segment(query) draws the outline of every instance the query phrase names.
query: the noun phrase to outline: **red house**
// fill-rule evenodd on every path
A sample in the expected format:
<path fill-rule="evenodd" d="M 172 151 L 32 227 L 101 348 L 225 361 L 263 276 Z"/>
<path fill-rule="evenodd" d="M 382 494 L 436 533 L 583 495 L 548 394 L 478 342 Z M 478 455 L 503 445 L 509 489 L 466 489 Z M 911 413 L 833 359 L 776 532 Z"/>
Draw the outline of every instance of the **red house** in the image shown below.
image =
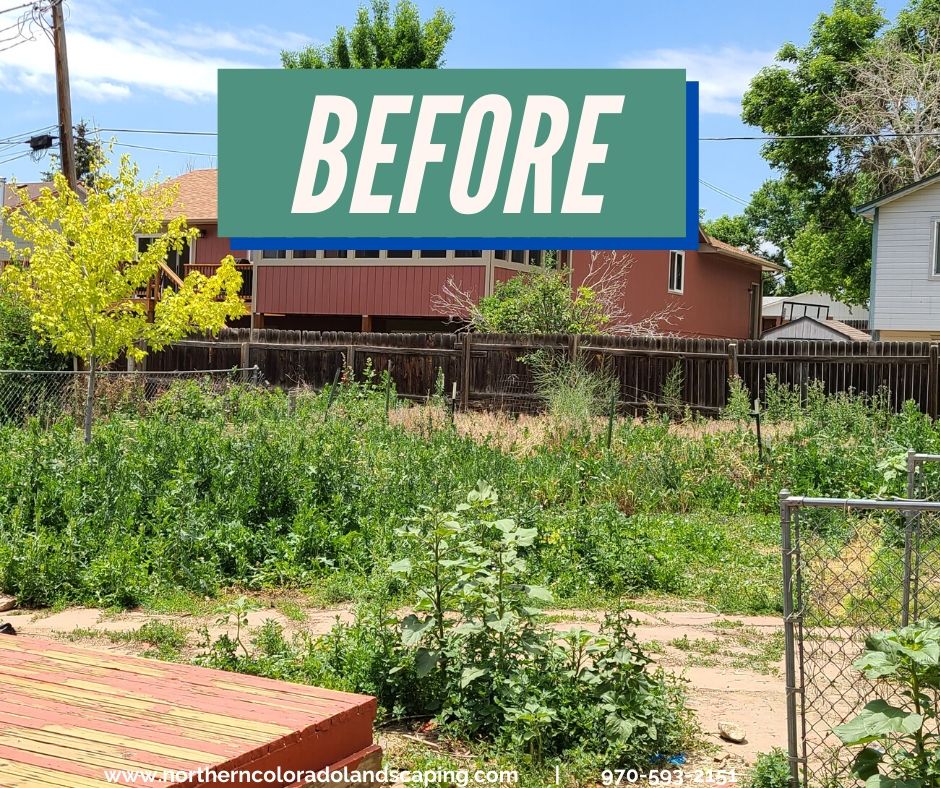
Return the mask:
<path fill-rule="evenodd" d="M 495 285 L 520 273 L 540 271 L 545 256 L 541 250 L 232 250 L 228 240 L 217 234 L 217 170 L 195 170 L 168 181 L 179 189 L 171 216 L 183 215 L 201 231 L 193 246 L 167 262 L 180 276 L 193 269 L 210 275 L 225 255 L 234 255 L 244 276 L 243 296 L 250 301 L 252 327 L 354 331 L 450 331 L 448 320 L 435 309 L 434 299 L 451 279 L 462 290 L 478 298 L 493 292 Z M 638 320 L 664 310 L 674 316 L 661 330 L 682 335 L 744 338 L 760 336 L 761 270 L 778 270 L 772 263 L 701 234 L 698 249 L 667 252 L 613 252 L 561 251 L 561 260 L 571 264 L 573 287 L 589 281 L 592 256 L 612 254 L 629 262 L 628 286 L 624 290 L 624 309 Z"/>
<path fill-rule="evenodd" d="M 574 287 L 591 283 L 592 271 L 612 258 L 618 265 L 627 266 L 626 285 L 622 291 L 623 312 L 637 322 L 655 322 L 655 316 L 663 316 L 658 331 L 688 337 L 707 337 L 741 339 L 755 339 L 761 336 L 762 275 L 764 271 L 781 271 L 780 266 L 711 237 L 700 229 L 698 248 L 668 251 L 572 251 L 570 259 Z"/>

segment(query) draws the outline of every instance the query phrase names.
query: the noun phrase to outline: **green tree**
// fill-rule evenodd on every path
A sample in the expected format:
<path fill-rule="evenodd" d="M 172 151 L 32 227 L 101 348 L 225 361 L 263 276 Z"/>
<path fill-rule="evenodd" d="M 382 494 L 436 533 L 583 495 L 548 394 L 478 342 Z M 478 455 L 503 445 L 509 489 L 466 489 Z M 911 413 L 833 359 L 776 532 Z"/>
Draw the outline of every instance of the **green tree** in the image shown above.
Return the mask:
<path fill-rule="evenodd" d="M 851 303 L 864 303 L 868 297 L 870 272 L 870 227 L 851 213 L 852 206 L 872 196 L 872 183 L 858 172 L 858 140 L 827 136 L 839 132 L 839 110 L 832 97 L 855 87 L 854 69 L 877 40 L 887 21 L 873 0 L 836 0 L 832 12 L 821 14 L 811 28 L 809 42 L 801 47 L 791 43 L 783 44 L 777 55 L 778 64 L 760 70 L 743 98 L 743 120 L 769 134 L 787 137 L 766 142 L 761 154 L 782 175 L 778 180 L 764 184 L 745 214 L 766 240 L 778 246 L 792 266 L 791 278 L 798 289 L 821 290 Z"/>
<path fill-rule="evenodd" d="M 67 359 L 53 350 L 32 327 L 32 315 L 28 307 L 21 298 L 7 288 L 0 286 L 0 370 L 61 370 L 66 368 Z"/>
<path fill-rule="evenodd" d="M 580 287 L 573 294 L 570 282 L 570 272 L 566 270 L 547 270 L 539 273 L 519 275 L 496 285 L 492 294 L 483 298 L 474 306 L 471 301 L 470 322 L 474 329 L 483 333 L 570 334 L 602 334 L 609 320 L 602 303 L 592 287 Z"/>
<path fill-rule="evenodd" d="M 439 7 L 428 20 L 422 22 L 417 6 L 410 0 L 400 0 L 392 12 L 388 0 L 372 0 L 371 11 L 363 5 L 358 9 L 356 21 L 350 31 L 340 25 L 329 43 L 323 46 L 310 45 L 300 50 L 281 52 L 282 66 L 289 69 L 354 68 L 438 68 L 444 64 L 444 51 L 453 33 L 453 16 Z"/>
<path fill-rule="evenodd" d="M 761 250 L 761 238 L 756 228 L 743 213 L 735 216 L 723 215 L 711 220 L 703 220 L 700 224 L 707 234 L 719 240 L 754 254 L 764 254 Z"/>
<path fill-rule="evenodd" d="M 75 128 L 74 148 L 77 180 L 81 183 L 91 185 L 99 171 L 104 155 L 100 140 L 96 137 L 91 137 L 87 121 L 82 120 Z M 40 174 L 44 181 L 52 181 L 56 172 L 59 168 L 59 158 L 54 154 L 50 160 L 51 168 Z"/>
<path fill-rule="evenodd" d="M 164 219 L 175 198 L 175 189 L 139 181 L 137 168 L 125 155 L 116 176 L 102 168 L 94 182 L 80 196 L 70 189 L 63 174 L 56 174 L 53 189 L 44 189 L 36 200 L 24 199 L 20 207 L 4 214 L 12 235 L 27 245 L 19 249 L 10 241 L 3 243 L 15 261 L 4 269 L 0 282 L 30 310 L 33 329 L 58 353 L 76 356 L 86 362 L 89 369 L 84 427 L 86 441 L 90 441 L 96 373 L 100 365 L 114 361 L 121 353 L 140 361 L 149 349 L 159 349 L 195 331 L 215 331 L 245 311 L 239 293 L 242 281 L 231 256 L 226 257 L 213 277 L 191 272 L 176 291 L 165 290 L 150 319 L 145 302 L 135 297 L 137 292 L 159 273 L 170 249 L 178 251 L 199 232 L 180 217 L 165 223 Z M 137 235 L 155 236 L 146 250 L 138 251 Z"/>

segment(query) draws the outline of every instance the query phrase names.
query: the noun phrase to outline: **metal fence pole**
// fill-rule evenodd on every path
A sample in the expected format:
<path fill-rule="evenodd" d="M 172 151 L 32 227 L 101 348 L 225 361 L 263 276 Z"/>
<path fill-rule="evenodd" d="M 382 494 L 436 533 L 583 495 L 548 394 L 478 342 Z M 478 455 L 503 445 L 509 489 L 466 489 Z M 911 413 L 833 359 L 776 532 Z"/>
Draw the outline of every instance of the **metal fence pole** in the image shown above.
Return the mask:
<path fill-rule="evenodd" d="M 911 589 L 913 577 L 912 566 L 915 514 L 912 510 L 906 510 L 905 515 L 905 529 L 903 567 L 901 618 L 901 626 L 906 626 L 910 623 L 911 601 Z M 915 494 L 917 461 L 916 454 L 912 448 L 907 451 L 907 496 L 909 500 L 914 498 Z"/>
<path fill-rule="evenodd" d="M 785 669 L 788 751 L 788 758 L 790 770 L 790 784 L 792 788 L 800 787 L 799 762 L 800 758 L 797 722 L 797 712 L 796 695 L 799 690 L 796 685 L 796 666 L 793 593 L 793 556 L 791 526 L 791 508 L 789 491 L 785 489 L 780 492 L 779 500 L 780 504 L 783 583 L 783 610 L 785 641 Z"/>

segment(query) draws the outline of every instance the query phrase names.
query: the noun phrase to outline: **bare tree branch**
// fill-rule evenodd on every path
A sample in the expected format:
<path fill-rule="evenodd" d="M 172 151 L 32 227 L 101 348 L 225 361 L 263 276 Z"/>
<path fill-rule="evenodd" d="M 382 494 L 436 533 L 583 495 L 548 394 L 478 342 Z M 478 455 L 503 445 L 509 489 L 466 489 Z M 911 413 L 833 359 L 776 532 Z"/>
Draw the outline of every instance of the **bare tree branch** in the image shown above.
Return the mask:
<path fill-rule="evenodd" d="M 867 135 L 869 139 L 847 163 L 848 167 L 872 174 L 880 191 L 889 191 L 936 172 L 940 164 L 940 137 L 929 133 L 940 131 L 940 29 L 935 34 L 926 36 L 915 52 L 906 51 L 889 38 L 853 68 L 854 86 L 833 99 L 839 111 L 838 121 L 840 133 Z"/>

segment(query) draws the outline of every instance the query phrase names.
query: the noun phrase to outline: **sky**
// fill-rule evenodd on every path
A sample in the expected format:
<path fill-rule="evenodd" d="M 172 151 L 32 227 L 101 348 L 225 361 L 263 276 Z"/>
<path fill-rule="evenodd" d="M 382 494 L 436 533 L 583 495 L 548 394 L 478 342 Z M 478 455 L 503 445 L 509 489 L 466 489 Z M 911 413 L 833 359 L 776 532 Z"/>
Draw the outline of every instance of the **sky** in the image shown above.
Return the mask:
<path fill-rule="evenodd" d="M 440 5 L 455 15 L 455 33 L 446 53 L 446 66 L 465 68 L 578 68 L 659 67 L 682 68 L 701 84 L 700 129 L 702 137 L 760 133 L 740 122 L 740 100 L 753 74 L 771 63 L 779 46 L 786 41 L 805 43 L 812 20 L 832 5 L 824 0 L 657 0 L 417 0 L 424 16 Z M 71 78 L 73 121 L 85 120 L 100 129 L 216 131 L 216 69 L 222 67 L 279 67 L 279 50 L 327 41 L 337 26 L 352 24 L 359 0 L 66 0 L 66 29 Z M 27 146 L 3 141 L 57 122 L 52 44 L 41 29 L 33 28 L 34 38 L 0 52 L 0 177 L 34 180 L 49 166 L 48 158 L 36 162 L 22 154 Z M 700 178 L 700 203 L 709 218 L 738 211 L 771 172 L 761 157 L 758 141 L 700 142 Z M 214 136 L 178 136 L 101 131 L 103 140 L 115 139 L 117 153 L 131 153 L 145 176 L 173 176 L 194 168 L 216 166 Z M 2 13 L 25 0 L 0 0 L 0 50 L 9 47 L 18 28 L 4 31 L 22 12 Z M 881 0 L 884 10 L 892 17 L 902 5 L 902 0 Z M 270 144 L 277 144 L 277 123 L 272 119 Z"/>

